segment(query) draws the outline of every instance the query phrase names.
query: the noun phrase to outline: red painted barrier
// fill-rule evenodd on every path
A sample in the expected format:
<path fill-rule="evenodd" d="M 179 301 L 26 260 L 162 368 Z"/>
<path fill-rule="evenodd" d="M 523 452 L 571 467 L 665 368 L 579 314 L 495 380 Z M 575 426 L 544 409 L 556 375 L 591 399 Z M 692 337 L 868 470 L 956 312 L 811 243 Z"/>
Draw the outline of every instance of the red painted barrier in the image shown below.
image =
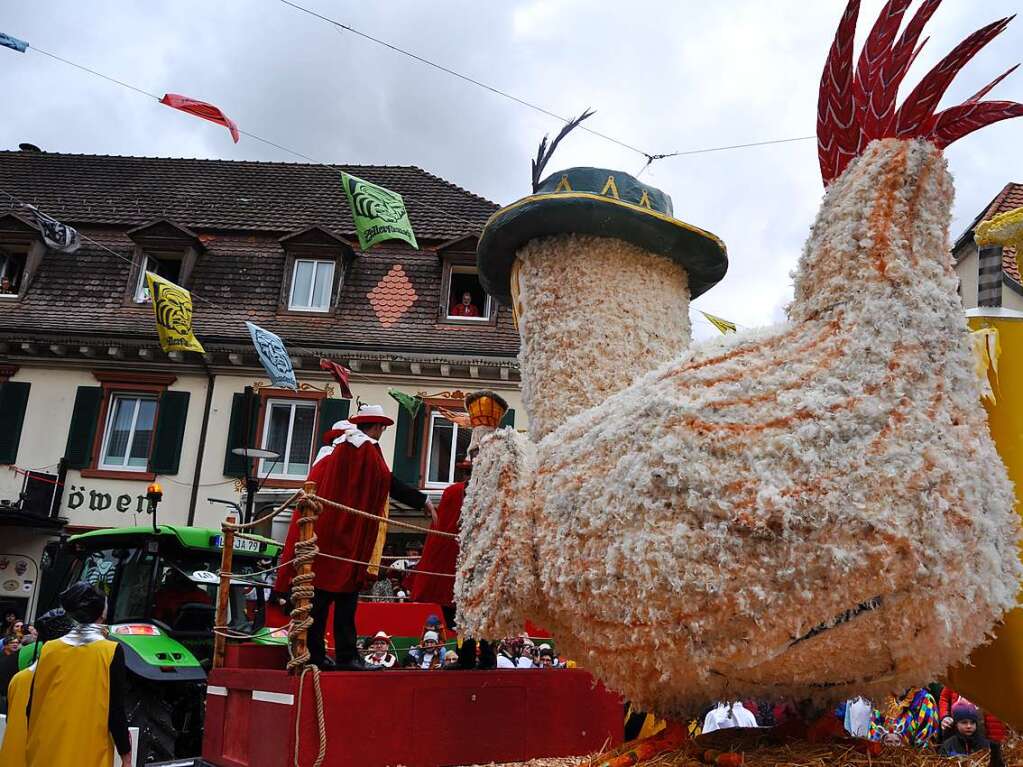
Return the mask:
<path fill-rule="evenodd" d="M 623 712 L 621 700 L 598 684 L 583 670 L 498 670 L 489 671 L 401 671 L 321 674 L 328 745 L 325 767 L 438 767 L 585 754 L 623 741 Z M 225 668 L 212 671 L 209 680 L 203 758 L 217 767 L 277 767 L 293 762 L 298 680 L 279 670 Z M 317 752 L 317 725 L 311 677 L 307 675 L 303 694 L 299 740 L 299 764 L 312 764 Z"/>

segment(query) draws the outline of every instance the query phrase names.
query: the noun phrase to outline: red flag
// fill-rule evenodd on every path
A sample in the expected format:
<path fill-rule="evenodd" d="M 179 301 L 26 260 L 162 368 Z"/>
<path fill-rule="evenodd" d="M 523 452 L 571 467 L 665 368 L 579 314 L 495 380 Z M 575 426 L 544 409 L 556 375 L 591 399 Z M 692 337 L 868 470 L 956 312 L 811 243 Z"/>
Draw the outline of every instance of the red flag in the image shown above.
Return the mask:
<path fill-rule="evenodd" d="M 184 111 L 228 128 L 235 143 L 239 142 L 239 133 L 236 123 L 225 115 L 222 110 L 211 104 L 177 94 L 167 93 L 159 102 L 171 107 Z"/>
<path fill-rule="evenodd" d="M 347 399 L 353 399 L 353 394 L 349 385 L 349 380 L 350 370 L 337 363 L 322 357 L 320 360 L 320 368 L 331 373 L 339 385 L 342 396 Z"/>

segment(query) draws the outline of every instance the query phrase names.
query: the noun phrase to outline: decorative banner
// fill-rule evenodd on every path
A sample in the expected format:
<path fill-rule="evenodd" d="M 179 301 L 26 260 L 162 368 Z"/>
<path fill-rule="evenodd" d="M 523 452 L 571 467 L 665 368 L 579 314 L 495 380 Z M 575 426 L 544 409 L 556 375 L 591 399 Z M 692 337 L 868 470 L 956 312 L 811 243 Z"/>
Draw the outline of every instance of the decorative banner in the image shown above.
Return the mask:
<path fill-rule="evenodd" d="M 80 236 L 77 230 L 61 223 L 55 219 L 43 213 L 37 207 L 30 205 L 24 206 L 29 210 L 41 232 L 45 243 L 49 248 L 66 253 L 74 253 L 80 246 Z"/>
<path fill-rule="evenodd" d="M 701 311 L 701 314 L 723 334 L 726 334 L 730 332 L 734 333 L 737 332 L 737 328 L 736 324 L 722 318 Z"/>
<path fill-rule="evenodd" d="M 418 247 L 401 195 L 367 181 L 342 172 L 342 184 L 350 205 L 361 248 L 364 252 L 377 243 L 390 239 L 399 239 L 409 243 L 414 249 Z"/>
<path fill-rule="evenodd" d="M 422 404 L 422 399 L 417 396 L 406 394 L 394 388 L 390 388 L 387 393 L 400 404 L 403 409 L 408 413 L 410 418 L 414 420 Z"/>
<path fill-rule="evenodd" d="M 160 345 L 164 352 L 179 351 L 190 351 L 205 353 L 204 349 L 193 333 L 192 326 L 193 307 L 190 292 L 152 272 L 146 271 L 145 276 L 154 309 Z"/>
<path fill-rule="evenodd" d="M 269 376 L 272 386 L 297 390 L 297 382 L 290 357 L 281 338 L 275 334 L 265 330 L 250 322 L 246 321 L 246 325 L 249 330 L 259 359 Z"/>
<path fill-rule="evenodd" d="M 325 358 L 321 358 L 319 363 L 321 369 L 331 373 L 339 385 L 340 391 L 343 398 L 352 399 L 353 395 L 349 383 L 350 370 L 339 364 Z"/>
<path fill-rule="evenodd" d="M 235 144 L 239 142 L 239 133 L 236 123 L 225 115 L 220 108 L 208 103 L 177 94 L 167 93 L 160 99 L 160 103 L 221 125 L 228 129 Z"/>
<path fill-rule="evenodd" d="M 0 33 L 0 45 L 9 48 L 18 52 L 25 52 L 29 45 L 28 43 L 19 39 L 1 32 Z"/>

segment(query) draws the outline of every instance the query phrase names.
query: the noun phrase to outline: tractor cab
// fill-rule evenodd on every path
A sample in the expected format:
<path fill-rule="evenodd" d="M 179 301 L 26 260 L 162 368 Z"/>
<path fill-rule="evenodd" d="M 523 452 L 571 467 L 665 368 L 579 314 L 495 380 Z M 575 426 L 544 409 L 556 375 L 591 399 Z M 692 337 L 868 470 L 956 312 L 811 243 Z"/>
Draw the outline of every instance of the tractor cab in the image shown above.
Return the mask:
<path fill-rule="evenodd" d="M 211 660 L 222 543 L 221 532 L 210 529 L 166 526 L 99 530 L 72 537 L 67 544 L 73 561 L 66 574 L 66 584 L 82 580 L 95 585 L 109 597 L 107 619 L 112 636 L 133 646 L 146 643 L 143 637 L 166 637 L 186 647 L 195 660 L 207 669 Z M 265 639 L 266 599 L 273 581 L 273 568 L 280 548 L 272 539 L 236 539 L 232 570 L 238 576 L 232 579 L 228 600 L 229 614 L 226 631 Z M 173 660 L 180 653 L 170 653 Z"/>

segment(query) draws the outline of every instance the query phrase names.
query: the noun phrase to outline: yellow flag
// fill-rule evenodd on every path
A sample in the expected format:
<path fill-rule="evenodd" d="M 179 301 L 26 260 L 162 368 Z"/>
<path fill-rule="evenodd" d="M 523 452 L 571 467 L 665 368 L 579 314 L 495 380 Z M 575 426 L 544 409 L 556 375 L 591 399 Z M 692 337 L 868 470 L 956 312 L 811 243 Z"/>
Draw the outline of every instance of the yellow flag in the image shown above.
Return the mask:
<path fill-rule="evenodd" d="M 730 332 L 734 333 L 737 332 L 737 328 L 736 324 L 722 318 L 701 311 L 701 314 L 723 334 L 726 334 Z"/>
<path fill-rule="evenodd" d="M 178 351 L 192 351 L 204 353 L 204 349 L 192 332 L 192 301 L 189 291 L 153 273 L 147 271 L 145 275 L 154 310 L 158 334 L 161 347 L 165 352 Z"/>

